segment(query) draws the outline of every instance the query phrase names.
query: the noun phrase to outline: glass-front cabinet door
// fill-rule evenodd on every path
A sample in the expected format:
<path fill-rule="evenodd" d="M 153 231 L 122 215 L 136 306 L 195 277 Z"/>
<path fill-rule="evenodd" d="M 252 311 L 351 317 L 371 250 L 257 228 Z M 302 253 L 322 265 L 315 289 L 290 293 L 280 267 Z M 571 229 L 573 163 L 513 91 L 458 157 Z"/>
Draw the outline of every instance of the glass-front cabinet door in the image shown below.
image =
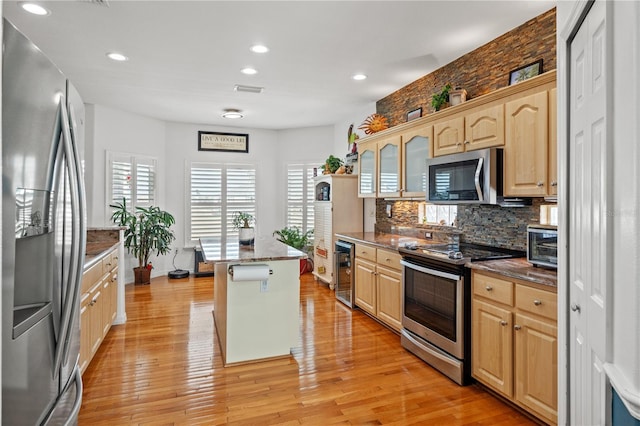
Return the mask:
<path fill-rule="evenodd" d="M 432 125 L 402 134 L 402 146 L 403 164 L 402 197 L 424 197 L 426 192 L 426 160 L 430 155 L 429 145 L 432 138 Z"/>
<path fill-rule="evenodd" d="M 401 164 L 400 149 L 400 136 L 397 136 L 385 139 L 378 142 L 378 162 L 379 166 L 378 187 L 378 197 L 397 197 L 401 196 L 400 179 Z"/>
<path fill-rule="evenodd" d="M 358 177 L 359 181 L 359 197 L 376 197 L 376 147 L 375 143 L 362 143 L 359 147 L 359 173 Z"/>

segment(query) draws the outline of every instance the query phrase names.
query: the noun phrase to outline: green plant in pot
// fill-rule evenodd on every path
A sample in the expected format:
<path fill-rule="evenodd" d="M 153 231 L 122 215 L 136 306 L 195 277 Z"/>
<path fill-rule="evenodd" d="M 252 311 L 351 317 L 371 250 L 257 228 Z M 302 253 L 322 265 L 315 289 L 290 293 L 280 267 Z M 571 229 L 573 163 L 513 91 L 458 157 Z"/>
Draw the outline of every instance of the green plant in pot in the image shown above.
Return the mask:
<path fill-rule="evenodd" d="M 440 92 L 433 95 L 431 104 L 434 110 L 434 111 L 438 111 L 444 107 L 449 101 L 449 91 L 452 89 L 451 84 L 446 84 Z"/>
<path fill-rule="evenodd" d="M 152 266 L 149 261 L 151 254 L 164 255 L 170 252 L 170 244 L 176 238 L 170 228 L 175 222 L 174 216 L 156 206 L 142 207 L 136 207 L 136 213 L 129 212 L 126 201 L 123 197 L 123 202 L 109 205 L 114 209 L 111 219 L 115 224 L 124 227 L 124 245 L 128 252 L 138 258 L 138 267 L 134 268 L 135 284 L 149 283 Z"/>
<path fill-rule="evenodd" d="M 243 246 L 250 246 L 254 244 L 255 239 L 255 235 L 254 228 L 250 225 L 255 222 L 255 217 L 249 213 L 238 211 L 234 213 L 232 222 L 233 226 L 239 231 L 239 244 Z"/>
<path fill-rule="evenodd" d="M 343 161 L 339 158 L 336 157 L 332 155 L 330 155 L 325 162 L 325 164 L 321 166 L 324 170 L 325 175 L 326 174 L 333 174 L 343 165 Z"/>
<path fill-rule="evenodd" d="M 302 273 L 313 270 L 312 249 L 311 238 L 313 234 L 313 230 L 308 230 L 307 232 L 303 232 L 297 227 L 285 227 L 281 229 L 273 232 L 273 236 L 276 236 L 278 240 L 294 248 L 307 253 L 308 257 L 309 258 L 300 260 L 300 273 Z"/>

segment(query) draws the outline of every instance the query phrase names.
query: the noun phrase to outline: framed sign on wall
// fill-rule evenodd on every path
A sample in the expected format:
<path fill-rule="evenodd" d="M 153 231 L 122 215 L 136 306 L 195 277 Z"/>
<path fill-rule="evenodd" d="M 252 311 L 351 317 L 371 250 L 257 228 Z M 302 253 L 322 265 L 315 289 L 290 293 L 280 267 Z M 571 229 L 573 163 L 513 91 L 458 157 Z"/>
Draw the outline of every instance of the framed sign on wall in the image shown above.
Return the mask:
<path fill-rule="evenodd" d="M 203 131 L 198 131 L 198 151 L 212 151 L 235 152 L 239 152 L 248 153 L 249 145 L 249 135 L 247 134 Z"/>

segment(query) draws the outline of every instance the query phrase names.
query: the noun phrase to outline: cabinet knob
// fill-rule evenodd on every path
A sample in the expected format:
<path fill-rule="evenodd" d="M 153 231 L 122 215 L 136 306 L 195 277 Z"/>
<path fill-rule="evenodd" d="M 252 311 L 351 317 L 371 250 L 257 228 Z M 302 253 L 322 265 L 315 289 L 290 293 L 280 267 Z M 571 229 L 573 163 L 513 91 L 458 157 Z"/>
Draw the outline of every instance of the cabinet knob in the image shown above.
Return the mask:
<path fill-rule="evenodd" d="M 515 325 L 514 327 L 514 331 L 515 330 L 517 331 L 521 329 L 521 326 L 519 325 Z"/>
<path fill-rule="evenodd" d="M 580 305 L 573 303 L 575 304 L 571 304 L 570 308 L 573 312 L 577 312 L 580 313 L 581 309 Z"/>
<path fill-rule="evenodd" d="M 557 186 L 557 182 L 556 181 L 552 181 L 551 184 L 552 187 L 556 187 Z"/>
<path fill-rule="evenodd" d="M 500 325 L 503 326 L 507 326 L 508 324 L 508 322 L 503 320 L 501 322 L 500 320 Z"/>
<path fill-rule="evenodd" d="M 457 145 L 455 146 L 460 146 L 463 144 L 459 142 L 455 144 Z"/>
<path fill-rule="evenodd" d="M 470 144 L 470 141 L 466 140 L 467 141 L 464 141 L 465 146 L 466 145 Z"/>
<path fill-rule="evenodd" d="M 545 184 L 541 181 L 539 181 L 535 184 L 539 187 L 541 187 Z"/>
<path fill-rule="evenodd" d="M 491 291 L 493 290 L 492 286 L 487 285 L 485 288 L 485 290 L 490 292 Z"/>
<path fill-rule="evenodd" d="M 542 302 L 541 300 L 537 300 L 537 299 L 533 301 L 533 302 L 535 306 L 539 306 L 543 303 Z"/>

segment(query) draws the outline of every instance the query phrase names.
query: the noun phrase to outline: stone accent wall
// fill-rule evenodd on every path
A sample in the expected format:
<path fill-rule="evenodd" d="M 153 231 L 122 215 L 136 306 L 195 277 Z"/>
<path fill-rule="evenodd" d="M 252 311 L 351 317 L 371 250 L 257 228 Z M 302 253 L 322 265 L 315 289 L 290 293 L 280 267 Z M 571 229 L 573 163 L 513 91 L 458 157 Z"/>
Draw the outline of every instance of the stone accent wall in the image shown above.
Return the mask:
<path fill-rule="evenodd" d="M 527 238 L 526 231 L 527 225 L 539 223 L 539 217 L 540 205 L 544 203 L 543 198 L 533 199 L 533 206 L 508 208 L 492 205 L 458 205 L 457 227 L 450 227 L 418 224 L 418 209 L 419 201 L 407 201 L 378 199 L 376 205 L 376 231 L 421 237 L 428 230 L 448 234 L 460 234 L 460 242 L 466 242 L 519 250 L 526 250 Z M 387 217 L 386 212 L 387 203 L 391 205 L 392 211 L 392 218 Z"/>
<path fill-rule="evenodd" d="M 433 111 L 431 104 L 431 96 L 442 89 L 449 82 L 453 88 L 462 86 L 467 92 L 467 99 L 471 99 L 503 87 L 508 86 L 509 72 L 543 58 L 543 71 L 556 69 L 556 9 L 554 8 L 545 13 L 427 75 L 406 86 L 378 101 L 376 105 L 377 113 L 387 117 L 390 127 L 406 122 L 406 113 L 422 106 L 423 115 Z"/>

